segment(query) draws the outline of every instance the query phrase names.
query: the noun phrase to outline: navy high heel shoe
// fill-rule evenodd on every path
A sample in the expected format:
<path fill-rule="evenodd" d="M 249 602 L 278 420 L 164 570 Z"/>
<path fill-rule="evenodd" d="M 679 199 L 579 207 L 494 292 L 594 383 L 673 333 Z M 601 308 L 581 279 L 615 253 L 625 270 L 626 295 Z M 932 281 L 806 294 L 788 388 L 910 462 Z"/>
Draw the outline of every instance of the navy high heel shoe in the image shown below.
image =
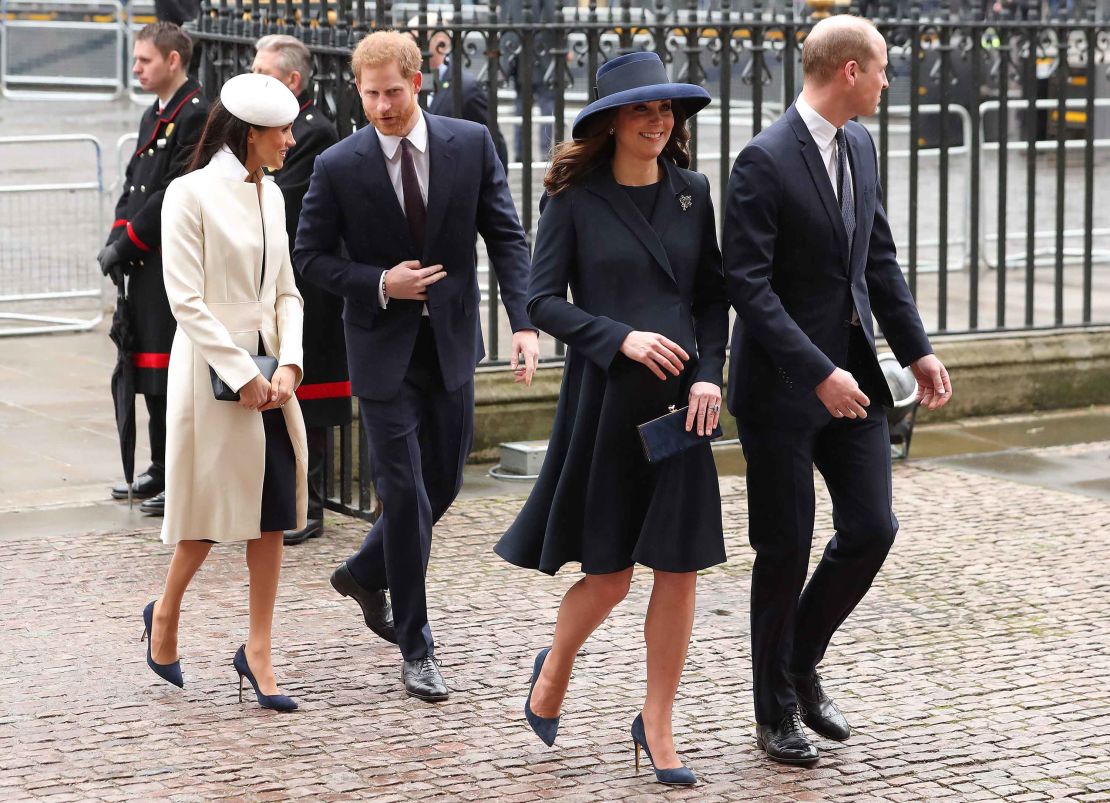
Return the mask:
<path fill-rule="evenodd" d="M 677 786 L 694 786 L 697 782 L 696 775 L 686 767 L 682 766 L 676 768 L 664 769 L 655 768 L 650 750 L 648 746 L 642 718 L 642 714 L 638 714 L 631 726 L 631 735 L 634 743 L 636 756 L 636 771 L 639 772 L 640 750 L 642 748 L 653 768 L 658 782 L 668 785 Z"/>
<path fill-rule="evenodd" d="M 239 702 L 242 702 L 243 692 L 243 679 L 245 678 L 249 681 L 255 692 L 258 704 L 263 708 L 283 712 L 289 712 L 297 709 L 298 705 L 295 700 L 285 695 L 265 695 L 260 692 L 255 678 L 248 664 L 245 654 L 245 645 L 241 645 L 234 656 L 233 665 L 239 675 Z"/>
<path fill-rule="evenodd" d="M 151 602 L 143 609 L 144 631 L 140 641 L 147 640 L 146 662 L 150 669 L 162 679 L 178 687 L 183 688 L 184 682 L 179 660 L 169 664 L 159 664 L 153 661 L 151 650 L 150 637 L 155 600 Z"/>
<path fill-rule="evenodd" d="M 524 708 L 527 721 L 533 730 L 546 745 L 550 747 L 554 744 L 557 734 L 559 723 L 559 717 L 549 718 L 541 717 L 533 712 L 530 705 L 531 694 L 550 649 L 546 648 L 539 652 L 536 658 L 530 684 L 530 689 Z"/>

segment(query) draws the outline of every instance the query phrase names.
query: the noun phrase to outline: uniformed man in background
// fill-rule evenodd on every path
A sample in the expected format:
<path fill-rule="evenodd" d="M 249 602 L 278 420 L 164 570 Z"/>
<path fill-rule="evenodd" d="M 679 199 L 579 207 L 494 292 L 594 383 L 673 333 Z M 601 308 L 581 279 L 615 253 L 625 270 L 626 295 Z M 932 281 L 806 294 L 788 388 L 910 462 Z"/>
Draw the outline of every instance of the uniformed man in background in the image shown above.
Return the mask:
<path fill-rule="evenodd" d="M 143 394 L 149 414 L 150 467 L 132 482 L 133 496 L 144 500 L 142 511 L 160 516 L 164 508 L 166 407 L 166 387 L 170 348 L 176 327 L 163 284 L 161 256 L 161 208 L 164 191 L 171 181 L 181 175 L 207 120 L 208 106 L 198 82 L 187 75 L 193 44 L 181 27 L 164 21 L 142 27 L 134 39 L 132 71 L 144 91 L 154 94 L 157 99 L 140 119 L 137 147 L 128 164 L 123 187 L 106 245 L 97 256 L 105 275 L 121 272 L 129 277 L 128 293 L 134 322 L 135 344 L 133 355 L 137 392 Z M 128 488 L 125 482 L 112 488 L 113 498 L 128 499 Z"/>
<path fill-rule="evenodd" d="M 285 533 L 285 545 L 299 544 L 322 533 L 324 513 L 326 441 L 327 428 L 350 423 L 352 411 L 342 320 L 342 299 L 302 280 L 297 273 L 298 287 L 304 298 L 304 379 L 296 393 L 305 421 L 309 453 L 308 476 L 309 507 L 307 527 Z M 335 127 L 312 103 L 312 57 L 306 46 L 298 39 L 285 35 L 269 35 L 258 40 L 252 70 L 281 80 L 299 98 L 301 108 L 292 130 L 296 144 L 289 150 L 283 167 L 273 175 L 282 190 L 286 206 L 286 223 L 291 249 L 294 242 L 303 197 L 307 190 L 316 156 L 339 140 Z"/>

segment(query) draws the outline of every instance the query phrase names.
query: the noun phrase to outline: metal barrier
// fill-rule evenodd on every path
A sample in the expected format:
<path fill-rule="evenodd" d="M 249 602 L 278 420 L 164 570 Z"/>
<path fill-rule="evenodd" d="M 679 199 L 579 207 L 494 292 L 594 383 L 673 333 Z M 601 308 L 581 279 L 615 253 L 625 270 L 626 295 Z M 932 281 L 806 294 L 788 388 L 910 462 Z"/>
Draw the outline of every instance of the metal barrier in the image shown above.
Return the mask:
<path fill-rule="evenodd" d="M 104 238 L 103 189 L 100 142 L 88 135 L 0 137 L 0 152 L 32 146 L 37 154 L 50 147 L 58 154 L 51 165 L 65 165 L 65 174 L 74 173 L 73 153 L 90 149 L 93 157 L 85 166 L 95 171 L 87 181 L 33 181 L 0 185 L 0 336 L 89 330 L 103 320 L 102 278 L 94 257 Z M 49 166 L 37 170 L 24 166 L 30 180 L 50 172 Z M 0 164 L 28 165 L 26 161 L 0 157 Z M 20 175 L 17 170 L 6 170 L 6 175 Z"/>
<path fill-rule="evenodd" d="M 123 7 L 118 0 L 0 0 L 0 26 L 3 30 L 3 41 L 0 53 L 0 94 L 9 99 L 113 99 L 124 93 L 125 77 L 120 56 L 125 40 Z"/>

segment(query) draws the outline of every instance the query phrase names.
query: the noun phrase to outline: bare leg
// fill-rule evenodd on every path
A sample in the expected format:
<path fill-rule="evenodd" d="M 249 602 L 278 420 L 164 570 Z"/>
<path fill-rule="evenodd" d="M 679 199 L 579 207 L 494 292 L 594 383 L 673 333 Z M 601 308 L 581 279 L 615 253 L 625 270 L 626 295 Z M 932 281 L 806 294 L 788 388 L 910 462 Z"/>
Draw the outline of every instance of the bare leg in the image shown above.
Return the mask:
<path fill-rule="evenodd" d="M 645 638 L 647 645 L 647 689 L 643 712 L 645 734 L 657 769 L 667 769 L 682 766 L 675 751 L 672 732 L 672 709 L 686 657 L 695 607 L 697 574 L 693 572 L 677 573 L 655 571 L 655 579 L 645 624 Z"/>
<path fill-rule="evenodd" d="M 163 595 L 154 605 L 150 638 L 152 660 L 159 664 L 167 664 L 178 660 L 178 628 L 182 601 L 187 587 L 209 554 L 212 544 L 199 541 L 180 541 L 176 545 L 168 570 Z"/>
<path fill-rule="evenodd" d="M 545 718 L 558 717 L 569 682 L 574 660 L 579 650 L 590 635 L 607 617 L 611 611 L 627 594 L 633 571 L 631 567 L 622 571 L 599 575 L 586 575 L 572 586 L 565 595 L 560 607 L 552 646 L 532 693 L 531 706 L 534 713 Z"/>
<path fill-rule="evenodd" d="M 261 533 L 261 539 L 249 541 L 245 550 L 250 579 L 249 600 L 249 632 L 245 651 L 248 664 L 254 675 L 261 693 L 271 695 L 280 693 L 273 672 L 271 652 L 271 637 L 274 605 L 276 598 L 283 551 L 283 533 L 279 531 Z"/>

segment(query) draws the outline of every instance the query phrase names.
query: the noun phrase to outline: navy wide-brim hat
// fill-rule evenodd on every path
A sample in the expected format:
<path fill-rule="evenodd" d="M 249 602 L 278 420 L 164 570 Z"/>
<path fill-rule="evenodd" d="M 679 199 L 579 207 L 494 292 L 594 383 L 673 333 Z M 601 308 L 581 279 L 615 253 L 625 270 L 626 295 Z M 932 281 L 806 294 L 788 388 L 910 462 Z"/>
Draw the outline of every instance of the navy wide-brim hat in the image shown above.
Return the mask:
<path fill-rule="evenodd" d="M 575 119 L 572 129 L 572 138 L 579 139 L 585 137 L 585 124 L 598 113 L 621 106 L 636 103 L 666 100 L 671 100 L 682 105 L 687 117 L 692 116 L 709 104 L 711 95 L 703 88 L 694 84 L 669 82 L 662 60 L 653 52 L 636 52 L 616 57 L 599 67 L 596 77 L 596 87 L 597 99 L 581 110 Z"/>

